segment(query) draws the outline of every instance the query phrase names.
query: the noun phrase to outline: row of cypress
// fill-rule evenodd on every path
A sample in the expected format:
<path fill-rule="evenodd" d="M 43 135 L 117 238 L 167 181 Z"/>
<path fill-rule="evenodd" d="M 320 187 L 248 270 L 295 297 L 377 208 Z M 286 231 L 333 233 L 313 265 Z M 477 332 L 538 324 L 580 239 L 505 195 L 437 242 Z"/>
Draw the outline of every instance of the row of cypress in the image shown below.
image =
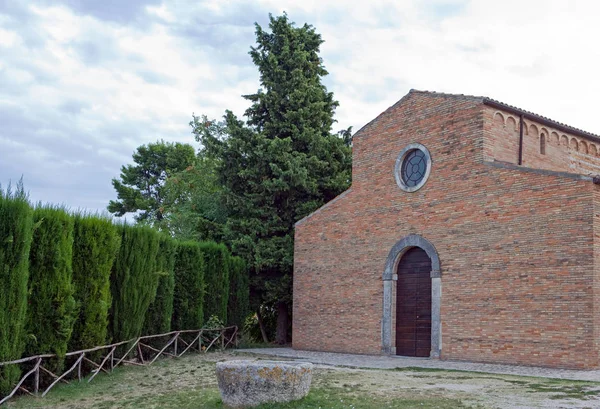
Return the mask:
<path fill-rule="evenodd" d="M 111 220 L 102 216 L 83 214 L 72 215 L 63 208 L 39 204 L 33 209 L 23 188 L 20 184 L 15 191 L 0 189 L 0 362 L 43 353 L 52 353 L 62 356 L 67 352 L 134 338 L 143 334 L 155 334 L 177 329 L 198 329 L 214 314 L 222 321 L 241 326 L 248 311 L 248 288 L 247 271 L 241 260 L 231 256 L 225 246 L 217 243 L 179 242 L 148 227 L 113 224 Z M 18 379 L 20 372 L 16 365 L 0 366 L 0 394 L 6 393 Z M 65 360 L 58 359 L 45 365 L 57 371 L 62 369 Z"/>

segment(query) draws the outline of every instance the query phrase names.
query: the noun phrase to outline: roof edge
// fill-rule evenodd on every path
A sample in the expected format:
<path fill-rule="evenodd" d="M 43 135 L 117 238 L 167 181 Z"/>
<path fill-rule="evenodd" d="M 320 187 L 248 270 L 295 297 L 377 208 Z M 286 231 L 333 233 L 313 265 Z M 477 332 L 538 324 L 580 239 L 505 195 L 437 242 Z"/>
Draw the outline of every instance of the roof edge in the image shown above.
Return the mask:
<path fill-rule="evenodd" d="M 589 175 L 584 175 L 575 173 L 550 170 L 526 167 L 506 162 L 484 160 L 482 164 L 489 166 L 502 169 L 514 170 L 522 172 L 539 174 L 540 175 L 559 177 L 578 180 L 585 181 L 590 181 L 595 183 L 593 176 Z"/>
<path fill-rule="evenodd" d="M 315 215 L 319 213 L 330 205 L 336 202 L 344 197 L 353 190 L 351 185 L 350 187 L 340 194 L 317 209 L 296 222 L 293 227 L 296 227 L 302 224 L 310 218 Z"/>
<path fill-rule="evenodd" d="M 506 111 L 520 116 L 521 115 L 525 118 L 556 129 L 565 132 L 569 133 L 592 140 L 592 141 L 600 143 L 600 136 L 571 126 L 534 113 L 490 98 L 484 97 L 483 100 L 483 104 L 492 107 Z"/>
<path fill-rule="evenodd" d="M 359 135 L 366 128 L 377 120 L 384 114 L 391 109 L 399 105 L 407 99 L 413 94 L 417 94 L 430 97 L 434 97 L 451 98 L 467 100 L 478 103 L 483 103 L 486 97 L 466 95 L 464 94 L 455 94 L 438 92 L 430 91 L 424 91 L 411 88 L 408 93 L 396 102 L 387 108 L 373 119 L 363 126 L 356 132 L 354 133 L 354 137 Z"/>

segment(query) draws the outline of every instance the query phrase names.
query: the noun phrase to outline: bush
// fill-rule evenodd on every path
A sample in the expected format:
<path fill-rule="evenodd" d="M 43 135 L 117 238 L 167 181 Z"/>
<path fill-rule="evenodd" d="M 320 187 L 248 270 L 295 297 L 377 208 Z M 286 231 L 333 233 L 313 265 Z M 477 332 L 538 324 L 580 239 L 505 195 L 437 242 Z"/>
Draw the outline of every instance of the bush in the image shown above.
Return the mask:
<path fill-rule="evenodd" d="M 24 330 L 26 319 L 29 256 L 32 237 L 33 215 L 21 182 L 16 190 L 13 194 L 10 187 L 4 192 L 0 187 L 0 329 L 0 362 L 12 360 L 20 358 L 25 348 Z M 19 378 L 20 370 L 17 365 L 0 367 L 0 394 L 4 394 L 10 391 Z"/>
<path fill-rule="evenodd" d="M 243 328 L 245 320 L 249 313 L 249 278 L 246 264 L 242 258 L 238 257 L 231 257 L 230 262 L 230 278 L 229 295 L 227 311 L 227 317 L 230 325 L 236 325 L 240 330 Z"/>
<path fill-rule="evenodd" d="M 75 299 L 80 307 L 69 346 L 69 350 L 73 351 L 90 348 L 104 344 L 107 340 L 108 324 L 108 314 L 111 302 L 110 283 L 111 270 L 120 242 L 120 237 L 116 228 L 108 218 L 97 216 L 80 214 L 74 217 L 73 272 L 73 281 L 75 292 Z"/>
<path fill-rule="evenodd" d="M 156 257 L 158 252 L 160 236 L 158 232 L 148 227 L 142 227 L 122 225 L 117 227 L 121 237 L 121 243 L 112 269 L 111 280 L 111 286 L 112 304 L 110 312 L 110 332 L 113 341 L 117 342 L 139 337 L 142 331 L 148 307 L 155 298 L 158 281 L 158 275 L 156 271 Z"/>
<path fill-rule="evenodd" d="M 157 290 L 155 299 L 148 309 L 146 315 L 143 333 L 149 335 L 165 333 L 171 331 L 171 323 L 173 311 L 173 305 L 175 281 L 174 270 L 177 247 L 176 241 L 167 236 L 161 236 L 157 258 L 157 264 L 156 269 L 159 275 Z"/>
<path fill-rule="evenodd" d="M 173 314 L 172 327 L 174 330 L 197 329 L 201 328 L 204 321 L 204 314 L 203 309 L 205 293 L 204 289 L 205 267 L 203 255 L 200 249 L 200 244 L 192 241 L 188 241 L 179 243 L 176 256 L 174 272 L 175 278 L 175 287 L 173 305 Z"/>
<path fill-rule="evenodd" d="M 207 321 L 213 315 L 217 316 L 222 322 L 227 322 L 227 306 L 229 295 L 229 279 L 230 253 L 224 245 L 213 242 L 204 242 L 199 244 L 203 255 L 205 267 L 205 275 L 204 280 L 206 285 L 206 289 L 204 301 L 204 320 Z"/>
<path fill-rule="evenodd" d="M 33 213 L 34 223 L 33 237 L 30 254 L 29 279 L 29 304 L 27 318 L 27 326 L 28 340 L 25 354 L 29 356 L 45 353 L 52 353 L 57 354 L 59 358 L 51 364 L 49 370 L 58 371 L 62 370 L 64 359 L 72 332 L 77 312 L 77 306 L 73 296 L 74 290 L 72 278 L 73 218 L 63 209 L 50 206 L 38 205 Z"/>

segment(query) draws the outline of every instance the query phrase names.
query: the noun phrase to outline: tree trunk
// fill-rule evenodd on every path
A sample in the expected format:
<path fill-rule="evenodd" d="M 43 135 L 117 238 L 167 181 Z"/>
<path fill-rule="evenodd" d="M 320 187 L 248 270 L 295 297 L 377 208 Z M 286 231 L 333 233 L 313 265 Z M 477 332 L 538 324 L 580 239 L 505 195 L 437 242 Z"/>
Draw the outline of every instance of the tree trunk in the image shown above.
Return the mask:
<path fill-rule="evenodd" d="M 288 307 L 287 303 L 283 302 L 278 302 L 277 307 L 277 322 L 276 339 L 276 343 L 282 345 L 287 343 L 288 317 Z"/>
<path fill-rule="evenodd" d="M 259 306 L 256 312 L 259 326 L 263 340 L 265 343 L 269 343 L 269 342 L 262 317 L 261 313 L 260 312 L 260 306 Z"/>

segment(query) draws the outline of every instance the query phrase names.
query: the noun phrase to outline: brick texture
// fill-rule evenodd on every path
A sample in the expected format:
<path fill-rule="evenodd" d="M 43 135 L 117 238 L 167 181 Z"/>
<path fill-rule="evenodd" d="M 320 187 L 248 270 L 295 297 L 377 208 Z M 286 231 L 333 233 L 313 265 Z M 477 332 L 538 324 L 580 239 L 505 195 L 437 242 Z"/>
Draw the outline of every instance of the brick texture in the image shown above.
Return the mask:
<path fill-rule="evenodd" d="M 537 172 L 494 166 L 498 163 L 518 163 L 518 116 L 485 106 L 480 98 L 412 92 L 355 134 L 353 150 L 353 185 L 347 192 L 297 224 L 295 234 L 293 348 L 367 354 L 381 354 L 383 291 L 382 275 L 387 254 L 397 241 L 410 234 L 419 234 L 435 245 L 441 261 L 442 287 L 441 309 L 442 337 L 441 359 L 464 360 L 571 368 L 595 368 L 599 366 L 600 302 L 599 266 L 600 242 L 594 240 L 600 233 L 600 191 L 591 181 L 549 172 Z M 527 121 L 523 167 L 584 174 L 592 173 L 600 163 L 594 143 Z M 413 193 L 403 192 L 396 184 L 393 171 L 397 155 L 407 144 L 417 142 L 426 146 L 432 155 L 432 171 L 424 187 Z M 547 137 L 544 156 L 540 152 L 540 135 Z M 565 146 L 560 145 L 563 136 L 568 140 Z"/>

